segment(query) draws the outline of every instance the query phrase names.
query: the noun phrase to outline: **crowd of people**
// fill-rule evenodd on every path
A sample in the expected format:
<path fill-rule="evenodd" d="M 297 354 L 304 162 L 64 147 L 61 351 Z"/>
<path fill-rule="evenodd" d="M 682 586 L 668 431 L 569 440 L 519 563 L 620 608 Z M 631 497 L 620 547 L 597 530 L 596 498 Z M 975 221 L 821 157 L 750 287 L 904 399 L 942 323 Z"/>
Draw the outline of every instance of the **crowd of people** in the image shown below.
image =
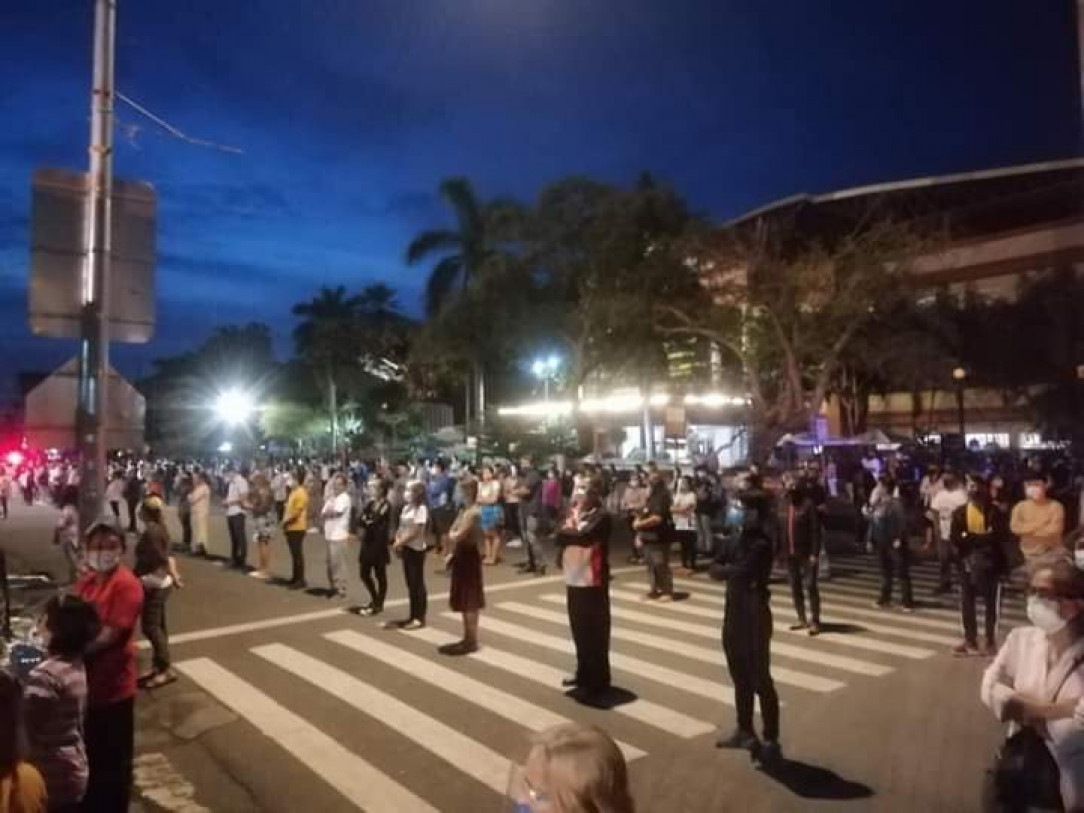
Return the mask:
<path fill-rule="evenodd" d="M 318 535 L 326 551 L 326 596 L 346 598 L 350 541 L 357 539 L 358 573 L 367 598 L 356 610 L 363 617 L 381 616 L 388 597 L 388 567 L 400 559 L 408 611 L 390 625 L 410 632 L 426 626 L 430 555 L 438 578 L 450 577 L 449 608 L 462 617 L 462 638 L 438 651 L 452 657 L 477 651 L 486 569 L 502 566 L 509 549 L 524 551 L 515 569 L 528 576 L 554 566 L 563 574 L 576 668 L 564 683 L 571 698 L 606 709 L 615 702 L 610 669 L 610 559 L 613 546 L 628 546 L 630 561 L 643 564 L 650 585 L 643 601 L 662 604 L 675 600 L 673 552 L 680 575 L 727 581 L 721 645 L 733 685 L 736 726 L 719 737 L 718 747 L 747 750 L 767 768 L 781 761 L 779 701 L 771 675 L 772 616 L 769 589 L 775 571 L 785 574 L 797 619 L 790 629 L 817 637 L 823 624 L 818 581 L 829 573 L 827 536 L 854 534 L 846 546 L 875 555 L 883 576 L 876 607 L 889 610 L 898 580 L 901 612 L 922 611 L 909 575 L 915 555 L 937 556 L 942 578 L 927 600 L 933 602 L 958 589 L 962 640 L 953 655 L 993 657 L 982 684 L 982 700 L 1014 730 L 1008 744 L 1036 734 L 1051 756 L 1043 782 L 1026 791 L 1008 769 L 990 772 L 989 799 L 1056 793 L 1070 810 L 1084 795 L 1084 653 L 1084 549 L 1077 553 L 1080 493 L 1055 489 L 1055 478 L 1036 460 L 1011 468 L 927 466 L 921 473 L 867 454 L 854 474 L 841 479 L 834 461 L 812 461 L 777 472 L 744 471 L 725 476 L 703 465 L 686 472 L 650 464 L 626 472 L 587 463 L 571 470 L 530 460 L 474 465 L 444 460 L 378 464 L 295 461 L 252 465 L 119 463 L 106 484 L 106 514 L 80 530 L 75 509 L 79 479 L 70 466 L 50 473 L 44 491 L 36 475 L 8 478 L 55 502 L 60 511 L 53 542 L 61 549 L 71 587 L 47 606 L 41 623 L 46 658 L 20 684 L 0 675 L 0 722 L 27 734 L 24 742 L 0 743 L 0 798 L 19 799 L 25 810 L 44 810 L 33 800 L 49 798 L 49 810 L 125 811 L 131 781 L 135 698 L 140 687 L 155 689 L 173 681 L 166 618 L 169 596 L 184 586 L 175 552 L 209 555 L 211 522 L 224 522 L 230 545 L 224 565 L 260 579 L 272 579 L 272 548 L 283 538 L 290 560 L 287 588 L 311 590 L 304 557 L 307 536 Z M 606 734 L 576 729 L 536 742 L 520 791 L 535 800 L 546 783 L 544 761 L 558 764 L 572 743 L 592 743 L 607 791 L 627 796 L 627 779 L 609 756 Z M 1029 626 L 998 640 L 1001 592 L 1026 588 Z M 133 644 L 138 626 L 150 645 L 150 667 L 140 676 Z M 174 505 L 182 536 L 172 542 L 163 512 Z M 856 506 L 851 523 L 841 527 L 833 518 L 840 503 Z M 760 737 L 753 724 L 756 701 L 763 721 Z M 123 556 L 134 539 L 132 568 Z M 256 565 L 250 566 L 249 541 L 255 545 Z"/>

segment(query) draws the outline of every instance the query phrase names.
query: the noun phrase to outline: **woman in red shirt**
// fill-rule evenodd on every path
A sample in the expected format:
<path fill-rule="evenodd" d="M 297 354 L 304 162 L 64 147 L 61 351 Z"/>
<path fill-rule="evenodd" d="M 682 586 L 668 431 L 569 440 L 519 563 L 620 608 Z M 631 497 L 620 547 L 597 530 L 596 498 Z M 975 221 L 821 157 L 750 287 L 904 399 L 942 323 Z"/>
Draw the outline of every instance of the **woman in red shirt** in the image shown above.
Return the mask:
<path fill-rule="evenodd" d="M 134 641 L 135 626 L 142 612 L 143 591 L 140 581 L 120 560 L 125 550 L 125 538 L 113 516 L 105 515 L 86 530 L 86 565 L 89 571 L 74 586 L 73 593 L 96 608 L 102 629 L 89 647 L 85 658 L 88 689 L 85 740 L 90 780 L 83 801 L 84 809 L 104 813 L 126 813 L 129 803 L 134 745 L 134 702 L 137 689 L 137 671 Z"/>

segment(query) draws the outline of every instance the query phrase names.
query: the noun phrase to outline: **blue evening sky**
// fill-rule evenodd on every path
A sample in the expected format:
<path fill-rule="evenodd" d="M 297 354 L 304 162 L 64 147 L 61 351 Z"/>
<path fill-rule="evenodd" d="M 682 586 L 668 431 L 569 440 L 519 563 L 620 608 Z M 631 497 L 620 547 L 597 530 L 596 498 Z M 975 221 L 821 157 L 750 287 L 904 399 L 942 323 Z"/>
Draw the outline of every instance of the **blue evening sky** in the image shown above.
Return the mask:
<path fill-rule="evenodd" d="M 273 326 L 281 352 L 289 351 L 290 307 L 324 284 L 356 287 L 380 279 L 396 287 L 406 308 L 416 313 L 426 270 L 403 265 L 404 246 L 418 230 L 445 222 L 435 190 L 443 176 L 467 174 L 485 196 L 532 197 L 545 183 L 575 172 L 624 183 L 646 169 L 674 185 L 699 212 L 721 219 L 781 197 L 875 182 L 1076 156 L 1081 134 L 1072 0 L 327 0 L 119 0 L 118 88 L 193 136 L 241 147 L 241 156 L 182 143 L 121 106 L 116 174 L 153 182 L 160 197 L 157 336 L 148 347 L 118 347 L 115 358 L 129 376 L 147 371 L 150 359 L 189 348 L 218 324 L 259 319 Z M 34 167 L 85 167 L 93 0 L 5 0 L 0 16 L 0 391 L 18 369 L 47 368 L 74 352 L 69 343 L 32 339 L 25 327 L 29 177 Z"/>

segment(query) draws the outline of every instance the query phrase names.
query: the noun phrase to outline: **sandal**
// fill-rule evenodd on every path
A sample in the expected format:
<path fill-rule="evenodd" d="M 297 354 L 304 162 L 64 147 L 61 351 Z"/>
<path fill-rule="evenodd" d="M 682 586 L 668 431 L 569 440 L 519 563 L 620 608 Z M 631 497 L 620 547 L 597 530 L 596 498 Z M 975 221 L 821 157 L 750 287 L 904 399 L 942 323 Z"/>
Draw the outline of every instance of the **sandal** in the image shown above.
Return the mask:
<path fill-rule="evenodd" d="M 177 675 L 171 671 L 158 673 L 145 684 L 145 689 L 155 689 L 163 687 L 177 680 Z"/>

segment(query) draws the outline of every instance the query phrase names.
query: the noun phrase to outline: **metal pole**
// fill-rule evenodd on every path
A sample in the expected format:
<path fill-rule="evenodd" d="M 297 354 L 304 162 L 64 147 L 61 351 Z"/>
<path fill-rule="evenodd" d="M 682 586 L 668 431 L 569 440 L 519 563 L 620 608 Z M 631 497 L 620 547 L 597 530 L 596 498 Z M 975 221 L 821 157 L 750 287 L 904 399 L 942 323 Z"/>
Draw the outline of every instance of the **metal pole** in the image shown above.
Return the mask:
<path fill-rule="evenodd" d="M 544 402 L 548 403 L 549 399 L 549 378 L 547 375 L 544 379 Z"/>
<path fill-rule="evenodd" d="M 116 0 L 96 0 L 94 30 L 89 182 L 86 228 L 87 252 L 83 278 L 82 332 L 79 359 L 78 401 L 76 421 L 81 459 L 80 490 L 80 516 L 84 527 L 102 510 L 106 452 L 105 416 L 109 364 L 108 289 L 111 250 L 114 71 Z"/>
<path fill-rule="evenodd" d="M 960 433 L 965 449 L 967 448 L 966 437 L 965 408 L 964 399 L 964 386 L 962 382 L 957 384 L 957 404 L 959 433 Z"/>

